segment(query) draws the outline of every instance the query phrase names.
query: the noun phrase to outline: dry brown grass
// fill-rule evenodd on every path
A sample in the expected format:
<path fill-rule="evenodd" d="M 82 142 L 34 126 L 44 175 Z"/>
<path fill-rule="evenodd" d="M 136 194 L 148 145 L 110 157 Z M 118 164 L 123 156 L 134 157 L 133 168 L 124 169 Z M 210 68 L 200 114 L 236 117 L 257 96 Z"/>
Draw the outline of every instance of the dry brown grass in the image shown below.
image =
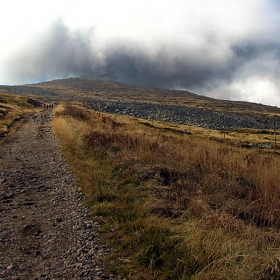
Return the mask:
<path fill-rule="evenodd" d="M 187 91 L 174 90 L 154 88 L 142 88 L 115 82 L 111 80 L 71 78 L 70 79 L 56 80 L 30 86 L 36 87 L 40 87 L 44 89 L 56 92 L 62 95 L 66 95 L 70 97 L 80 98 L 107 99 L 125 100 L 145 102 L 159 104 L 186 105 L 191 107 L 204 108 L 217 111 L 231 111 L 252 114 L 259 114 L 259 116 L 270 115 L 276 114 L 280 117 L 280 108 L 269 106 L 265 106 L 261 104 L 245 102 L 241 101 L 237 102 L 225 100 L 218 100 L 194 94 Z"/>
<path fill-rule="evenodd" d="M 111 272 L 124 273 L 129 279 L 280 279 L 280 237 L 279 233 L 280 219 L 280 184 L 280 159 L 278 155 L 260 153 L 258 149 L 248 150 L 190 135 L 186 135 L 171 127 L 167 129 L 159 124 L 148 125 L 134 118 L 91 112 L 68 104 L 65 108 L 60 107 L 54 122 L 54 129 L 61 141 L 63 149 L 79 180 L 79 185 L 85 192 L 87 204 L 96 220 L 102 224 L 103 239 L 114 244 L 115 254 L 112 258 Z"/>
<path fill-rule="evenodd" d="M 24 114 L 27 113 L 33 112 L 40 109 L 40 102 L 33 99 L 12 94 L 0 93 L 0 137 L 6 136 L 14 131 L 20 124 L 20 122 Z"/>

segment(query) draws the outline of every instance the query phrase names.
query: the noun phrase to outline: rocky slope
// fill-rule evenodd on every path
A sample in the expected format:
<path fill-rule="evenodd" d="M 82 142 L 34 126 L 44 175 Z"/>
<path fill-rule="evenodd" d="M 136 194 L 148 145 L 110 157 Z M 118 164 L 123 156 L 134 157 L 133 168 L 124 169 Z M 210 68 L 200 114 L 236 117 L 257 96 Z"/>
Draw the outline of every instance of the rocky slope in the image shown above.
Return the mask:
<path fill-rule="evenodd" d="M 93 101 L 84 102 L 84 106 L 93 109 L 109 113 L 114 113 L 126 115 L 152 120 L 166 121 L 167 122 L 183 124 L 205 128 L 215 129 L 230 128 L 245 128 L 268 129 L 273 129 L 273 117 L 264 115 L 227 112 L 220 112 L 207 109 L 196 108 L 184 106 L 167 105 L 146 103 L 140 102 L 120 100 L 95 100 Z"/>
<path fill-rule="evenodd" d="M 264 129 L 273 129 L 273 114 L 278 116 L 278 123 L 280 123 L 280 108 L 253 103 L 237 101 L 220 100 L 198 95 L 186 91 L 162 89 L 150 88 L 141 88 L 129 85 L 114 82 L 110 80 L 92 79 L 68 78 L 70 79 L 56 80 L 33 85 L 19 86 L 0 86 L 0 91 L 25 95 L 30 96 L 37 96 L 39 100 L 49 102 L 54 102 L 62 100 L 67 100 L 82 103 L 89 108 L 110 113 L 124 114 L 146 119 L 164 121 L 213 129 L 247 128 Z"/>

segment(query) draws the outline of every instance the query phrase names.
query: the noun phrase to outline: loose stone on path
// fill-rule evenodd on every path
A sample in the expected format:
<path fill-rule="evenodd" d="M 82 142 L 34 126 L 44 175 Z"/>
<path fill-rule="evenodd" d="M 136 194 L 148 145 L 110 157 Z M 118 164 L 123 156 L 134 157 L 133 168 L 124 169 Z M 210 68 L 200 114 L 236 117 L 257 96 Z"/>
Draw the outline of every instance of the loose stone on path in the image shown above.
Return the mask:
<path fill-rule="evenodd" d="M 101 260 L 102 256 L 108 253 L 109 248 L 99 242 L 98 233 L 94 232 L 95 225 L 87 218 L 88 212 L 83 206 L 83 196 L 77 190 L 75 177 L 66 163 L 60 151 L 58 142 L 53 135 L 50 123 L 52 116 L 51 110 L 28 116 L 21 128 L 0 146 L 0 279 L 121 279 L 123 278 L 104 273 L 104 265 Z"/>

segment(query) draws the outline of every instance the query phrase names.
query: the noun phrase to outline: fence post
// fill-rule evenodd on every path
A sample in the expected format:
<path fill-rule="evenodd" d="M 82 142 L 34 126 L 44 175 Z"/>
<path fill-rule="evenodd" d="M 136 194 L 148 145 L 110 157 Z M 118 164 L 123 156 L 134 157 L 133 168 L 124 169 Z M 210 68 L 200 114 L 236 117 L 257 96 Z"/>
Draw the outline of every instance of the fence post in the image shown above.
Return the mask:
<path fill-rule="evenodd" d="M 277 141 L 276 136 L 276 115 L 274 115 L 274 139 L 275 145 Z"/>
<path fill-rule="evenodd" d="M 225 117 L 224 112 L 222 112 L 223 120 L 223 126 L 224 138 L 225 140 Z"/>

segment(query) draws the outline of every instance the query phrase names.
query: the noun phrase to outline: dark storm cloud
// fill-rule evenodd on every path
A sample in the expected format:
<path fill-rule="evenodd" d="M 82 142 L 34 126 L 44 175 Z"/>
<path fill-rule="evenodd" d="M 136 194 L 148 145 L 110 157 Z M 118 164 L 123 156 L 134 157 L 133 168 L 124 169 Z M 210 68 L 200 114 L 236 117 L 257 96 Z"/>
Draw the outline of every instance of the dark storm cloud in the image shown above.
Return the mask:
<path fill-rule="evenodd" d="M 206 67 L 198 67 L 190 61 L 189 62 L 187 57 L 180 57 L 180 54 L 172 57 L 168 51 L 162 51 L 153 57 L 148 56 L 141 48 L 130 50 L 124 47 L 119 49 L 111 49 L 106 54 L 105 72 L 110 77 L 121 81 L 128 82 L 138 85 L 144 86 L 165 87 L 173 87 L 177 85 L 184 87 L 201 83 L 212 76 L 214 71 Z"/>
<path fill-rule="evenodd" d="M 177 87 L 186 88 L 191 88 L 197 86 L 204 86 L 214 79 L 225 80 L 231 80 L 233 74 L 238 67 L 237 59 L 230 59 L 229 61 L 212 64 L 212 58 L 195 53 L 197 57 L 193 57 L 193 52 L 188 52 L 188 50 L 176 52 L 171 48 L 164 47 L 158 52 L 151 56 L 148 49 L 138 44 L 128 43 L 124 43 L 113 47 L 109 47 L 106 51 L 106 55 L 105 72 L 110 78 L 143 86 L 163 87 L 172 88 Z"/>
<path fill-rule="evenodd" d="M 162 46 L 158 51 L 151 53 L 148 47 L 143 44 L 135 42 L 129 39 L 124 40 L 112 39 L 101 47 L 95 42 L 94 30 L 71 32 L 60 20 L 53 25 L 51 29 L 44 32 L 39 36 L 24 49 L 19 52 L 10 62 L 9 71 L 14 80 L 30 81 L 36 79 L 48 79 L 61 77 L 64 75 L 68 75 L 92 77 L 108 77 L 115 80 L 143 86 L 166 87 L 170 88 L 175 87 L 183 87 L 187 88 L 196 85 L 202 85 L 214 78 L 227 79 L 235 66 L 233 62 L 211 64 L 208 57 L 200 56 L 199 52 L 189 53 L 188 50 L 175 50 L 170 46 Z M 234 50 L 239 51 L 238 47 L 234 47 Z"/>
<path fill-rule="evenodd" d="M 258 40 L 249 42 L 228 43 L 228 47 L 219 51 L 218 39 L 212 37 L 207 41 L 207 45 L 200 49 L 187 45 L 175 43 L 157 46 L 156 50 L 143 43 L 134 41 L 130 39 L 121 39 L 117 38 L 111 39 L 101 44 L 96 37 L 93 29 L 85 31 L 78 30 L 72 31 L 64 25 L 62 21 L 58 21 L 50 29 L 43 32 L 13 58 L 7 67 L 10 76 L 15 80 L 19 80 L 25 83 L 37 80 L 45 80 L 57 78 L 61 78 L 65 75 L 72 76 L 95 77 L 108 77 L 117 81 L 142 86 L 172 88 L 180 88 L 205 93 L 212 91 L 216 88 L 230 86 L 236 79 L 243 80 L 249 75 L 266 75 L 275 83 L 280 71 L 280 45 L 275 43 L 258 42 Z M 218 97 L 228 99 L 235 97 L 236 93 L 229 90 Z"/>
<path fill-rule="evenodd" d="M 234 54 L 234 63 L 238 66 L 235 72 L 233 72 L 234 77 L 243 76 L 243 77 L 250 76 L 254 76 L 265 77 L 277 85 L 279 83 L 280 65 L 280 43 L 274 43 L 266 42 L 261 44 L 257 42 L 254 43 L 250 43 L 237 44 L 232 46 L 232 50 Z"/>

